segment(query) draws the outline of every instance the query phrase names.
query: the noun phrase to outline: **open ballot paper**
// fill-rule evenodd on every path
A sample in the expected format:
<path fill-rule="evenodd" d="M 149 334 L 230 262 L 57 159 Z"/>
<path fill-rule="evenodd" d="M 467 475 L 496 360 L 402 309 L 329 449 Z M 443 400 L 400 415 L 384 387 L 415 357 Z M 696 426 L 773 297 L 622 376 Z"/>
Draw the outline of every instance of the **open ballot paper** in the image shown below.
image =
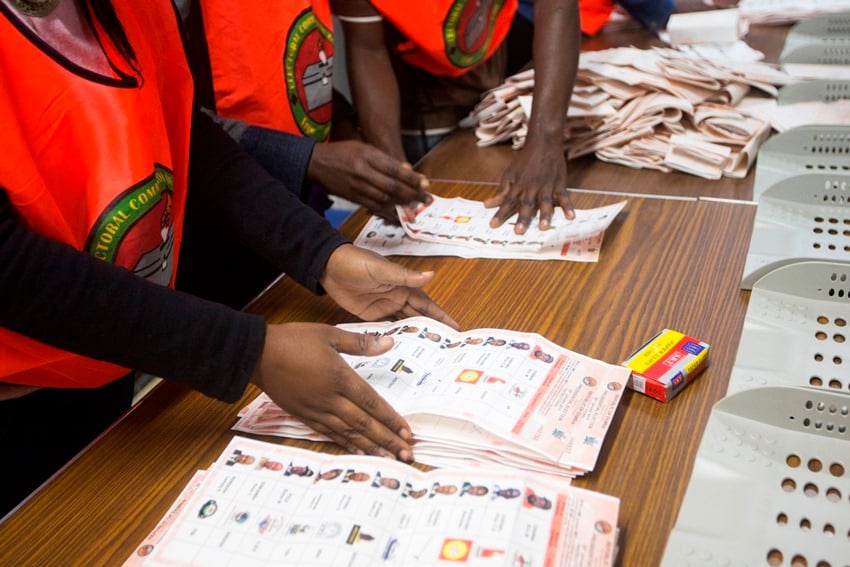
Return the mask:
<path fill-rule="evenodd" d="M 417 462 L 438 467 L 464 466 L 474 462 L 516 468 L 570 478 L 592 470 L 630 374 L 630 370 L 569 351 L 536 334 L 482 328 L 461 333 L 424 316 L 394 322 L 363 323 L 339 325 L 343 330 L 392 336 L 396 342 L 390 351 L 378 356 L 340 356 L 409 422 L 416 441 L 412 449 Z M 276 406 L 263 393 L 241 411 L 234 430 L 252 433 L 285 436 L 319 441 L 328 440 Z"/>
<path fill-rule="evenodd" d="M 590 567 L 613 565 L 617 550 L 619 499 L 607 495 L 570 486 L 568 482 L 526 473 L 488 470 L 480 467 L 424 472 L 403 463 L 380 457 L 325 454 L 236 436 L 205 474 L 199 484 L 183 502 L 141 564 L 154 566 L 295 565 L 302 567 L 327 566 L 421 565 L 516 566 L 520 565 Z M 133 565 L 140 565 L 138 557 L 132 557 Z"/>
<path fill-rule="evenodd" d="M 552 259 L 593 262 L 597 261 L 605 230 L 625 205 L 626 201 L 603 207 L 586 210 L 576 209 L 576 219 L 567 220 L 560 206 L 554 209 L 550 230 L 542 231 L 538 228 L 538 216 L 534 219 L 524 235 L 514 234 L 514 226 L 517 215 L 513 216 L 499 228 L 492 228 L 488 225 L 496 209 L 484 209 L 483 202 L 457 198 L 445 198 L 434 195 L 432 204 L 419 206 L 414 220 L 409 220 L 399 207 L 401 228 L 386 223 L 377 217 L 372 217 L 355 240 L 356 245 L 378 252 L 383 255 L 456 256 L 467 258 L 502 258 L 547 260 Z"/>

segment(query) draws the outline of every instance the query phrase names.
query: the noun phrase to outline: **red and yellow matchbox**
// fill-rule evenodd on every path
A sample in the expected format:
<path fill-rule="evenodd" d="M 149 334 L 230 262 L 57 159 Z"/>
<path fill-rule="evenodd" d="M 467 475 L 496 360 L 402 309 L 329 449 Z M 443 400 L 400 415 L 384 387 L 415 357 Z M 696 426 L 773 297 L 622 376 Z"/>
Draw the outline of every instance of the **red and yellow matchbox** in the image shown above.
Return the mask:
<path fill-rule="evenodd" d="M 628 385 L 633 389 L 663 402 L 667 402 L 677 394 L 706 367 L 709 344 L 674 330 L 664 329 L 628 357 L 622 364 L 633 371 Z"/>

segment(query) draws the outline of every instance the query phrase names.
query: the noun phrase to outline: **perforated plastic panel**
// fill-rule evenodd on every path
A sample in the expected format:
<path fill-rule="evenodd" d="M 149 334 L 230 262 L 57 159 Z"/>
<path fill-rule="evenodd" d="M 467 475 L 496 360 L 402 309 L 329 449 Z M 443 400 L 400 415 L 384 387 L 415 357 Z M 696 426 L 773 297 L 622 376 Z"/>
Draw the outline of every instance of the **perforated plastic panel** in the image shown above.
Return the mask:
<path fill-rule="evenodd" d="M 749 566 L 846 567 L 850 561 L 850 396 L 800 387 L 771 387 L 748 390 L 724 398 L 713 408 L 701 442 L 687 490 L 676 523 L 668 541 L 662 565 L 666 567 L 704 566 Z"/>
<path fill-rule="evenodd" d="M 778 182 L 762 193 L 760 197 L 741 285 L 742 289 L 751 289 L 758 279 L 778 267 L 803 260 L 827 260 L 841 262 L 850 262 L 850 175 L 807 174 L 788 178 Z"/>
<path fill-rule="evenodd" d="M 850 100 L 850 80 L 813 79 L 789 84 L 779 90 L 777 101 L 780 106 L 802 102 L 821 102 L 825 103 L 843 100 Z"/>
<path fill-rule="evenodd" d="M 828 64 L 845 65 L 850 64 L 850 13 L 841 13 L 818 16 L 799 21 L 788 33 L 780 58 L 780 63 Z"/>
<path fill-rule="evenodd" d="M 788 385 L 813 387 L 850 396 L 850 265 L 816 261 L 795 263 L 772 271 L 757 282 L 751 294 L 736 358 L 727 389 L 728 394 L 755 387 Z"/>
<path fill-rule="evenodd" d="M 793 128 L 769 138 L 761 147 L 757 157 L 753 197 L 756 201 L 764 191 L 776 183 L 792 176 L 810 173 L 824 173 L 850 175 L 850 125 L 838 126 L 819 125 L 813 126 L 806 125 Z"/>

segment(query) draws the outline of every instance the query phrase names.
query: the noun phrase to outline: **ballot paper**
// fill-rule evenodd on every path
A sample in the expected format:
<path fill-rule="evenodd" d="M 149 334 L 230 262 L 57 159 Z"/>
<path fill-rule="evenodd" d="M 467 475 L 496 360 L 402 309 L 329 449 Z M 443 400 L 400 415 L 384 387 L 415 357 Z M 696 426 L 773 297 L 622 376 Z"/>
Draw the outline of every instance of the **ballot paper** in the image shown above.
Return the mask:
<path fill-rule="evenodd" d="M 371 218 L 355 240 L 356 245 L 375 251 L 383 255 L 456 256 L 467 258 L 503 258 L 597 262 L 604 233 L 625 205 L 626 201 L 588 210 L 575 210 L 576 218 L 568 221 L 560 207 L 554 209 L 550 230 L 539 230 L 536 217 L 523 235 L 514 234 L 514 227 L 517 215 L 512 216 L 499 228 L 490 228 L 489 223 L 496 209 L 484 209 L 483 202 L 464 199 L 434 196 L 431 205 L 420 205 L 413 220 L 409 219 L 400 209 L 401 226 L 394 226 L 376 217 Z"/>
<path fill-rule="evenodd" d="M 338 325 L 344 330 L 392 337 L 396 343 L 389 352 L 376 356 L 340 356 L 398 412 L 406 418 L 417 441 L 413 447 L 415 460 L 436 467 L 465 465 L 473 462 L 504 466 L 572 478 L 592 470 L 631 371 L 568 350 L 536 334 L 486 328 L 460 332 L 423 316 L 398 321 Z M 328 440 L 276 406 L 263 393 L 242 410 L 234 429 L 243 432 L 318 440 Z"/>
<path fill-rule="evenodd" d="M 516 471 L 492 470 L 482 467 L 423 471 L 394 460 L 368 456 L 325 454 L 236 436 L 187 496 L 182 496 L 152 539 L 156 544 L 144 550 L 144 558 L 135 553 L 125 565 L 169 566 L 296 565 L 304 567 L 397 565 L 542 566 L 608 567 L 614 564 L 617 552 L 619 499 L 604 494 L 571 486 L 568 481 Z"/>

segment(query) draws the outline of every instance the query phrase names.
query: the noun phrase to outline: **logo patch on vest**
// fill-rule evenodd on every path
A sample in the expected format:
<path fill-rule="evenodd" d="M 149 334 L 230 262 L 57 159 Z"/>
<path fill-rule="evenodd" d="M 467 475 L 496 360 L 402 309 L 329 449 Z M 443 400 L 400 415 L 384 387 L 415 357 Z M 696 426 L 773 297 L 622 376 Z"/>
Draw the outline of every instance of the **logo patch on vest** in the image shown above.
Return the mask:
<path fill-rule="evenodd" d="M 459 68 L 464 68 L 472 66 L 480 62 L 486 54 L 491 42 L 494 25 L 500 11 L 506 0 L 456 0 L 450 8 L 444 23 L 443 32 L 446 54 L 450 61 Z"/>
<path fill-rule="evenodd" d="M 156 165 L 151 176 L 119 195 L 101 215 L 89 234 L 85 249 L 93 256 L 107 262 L 122 266 L 139 276 L 162 285 L 169 285 L 173 271 L 174 221 L 172 211 L 173 173 L 162 165 Z"/>
<path fill-rule="evenodd" d="M 287 94 L 293 117 L 301 133 L 318 141 L 323 141 L 328 138 L 330 131 L 333 89 L 332 80 L 334 45 L 332 33 L 317 19 L 311 9 L 306 9 L 296 19 L 288 34 L 283 63 Z"/>

